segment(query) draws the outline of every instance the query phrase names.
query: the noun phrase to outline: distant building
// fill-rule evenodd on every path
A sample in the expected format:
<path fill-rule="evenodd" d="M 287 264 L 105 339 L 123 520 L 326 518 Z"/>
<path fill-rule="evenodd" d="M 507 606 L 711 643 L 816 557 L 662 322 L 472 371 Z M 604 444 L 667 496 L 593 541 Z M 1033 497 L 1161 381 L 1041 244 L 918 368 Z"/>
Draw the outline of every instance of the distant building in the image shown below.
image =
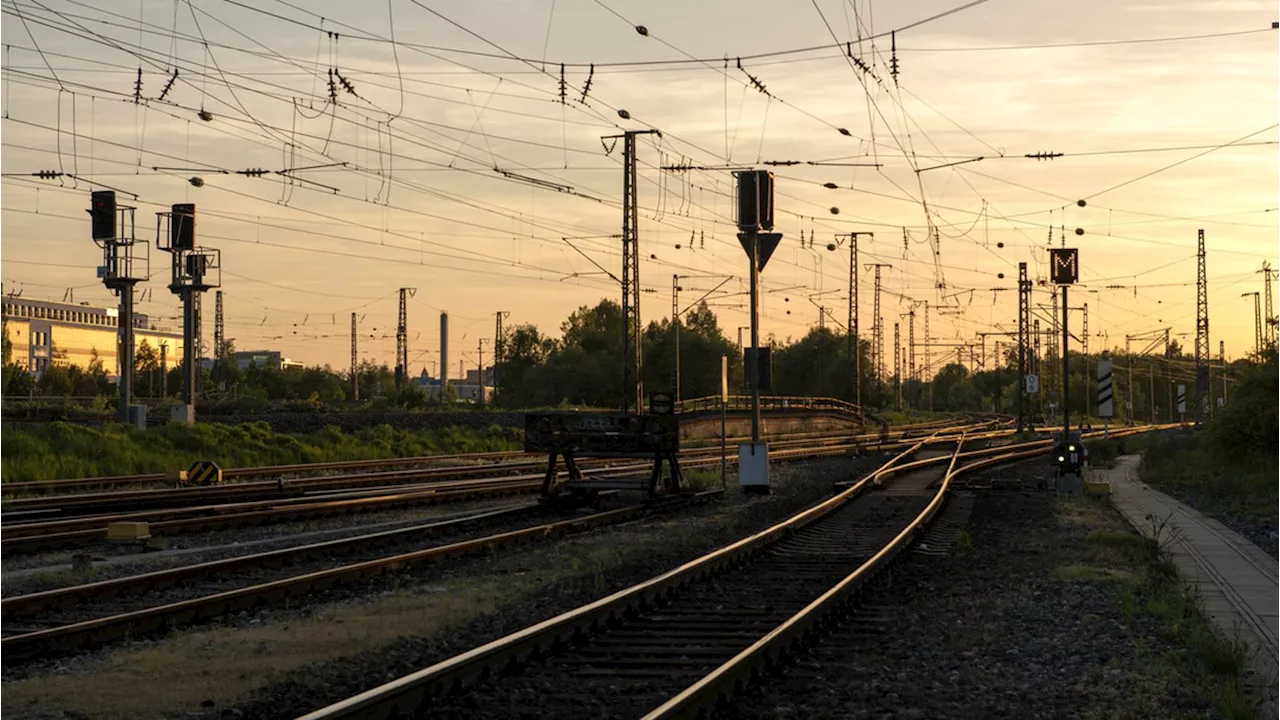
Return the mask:
<path fill-rule="evenodd" d="M 2 299 L 2 313 L 7 332 L 12 345 L 12 362 L 36 374 L 53 365 L 87 367 L 96 353 L 108 375 L 116 380 L 120 373 L 118 343 L 119 321 L 117 308 L 94 307 L 86 303 L 68 303 L 30 299 L 10 296 Z M 183 351 L 183 335 L 175 329 L 158 326 L 145 314 L 135 312 L 133 320 L 135 349 L 144 342 L 158 350 L 162 346 L 167 347 L 166 363 L 173 367 L 180 364 Z"/>
<path fill-rule="evenodd" d="M 283 370 L 304 369 L 304 363 L 285 358 L 280 351 L 256 350 L 254 351 L 237 351 L 234 355 L 235 362 L 241 370 L 248 369 L 251 364 L 260 369 Z"/>
<path fill-rule="evenodd" d="M 451 380 L 448 385 L 454 392 L 458 401 L 476 403 L 478 393 L 482 392 L 483 401 L 487 401 L 492 395 L 493 389 L 491 385 L 486 385 L 482 389 L 473 382 L 478 372 L 472 370 L 469 374 L 469 382 L 460 382 L 456 380 Z M 439 379 L 424 376 L 420 376 L 414 379 L 419 389 L 425 392 L 430 397 L 438 397 L 440 390 L 440 383 Z M 488 368 L 488 376 L 492 376 L 492 368 Z"/>
<path fill-rule="evenodd" d="M 474 386 L 480 384 L 479 381 L 480 372 L 476 369 L 470 369 L 466 371 L 466 381 L 462 383 Z M 495 370 L 494 366 L 489 366 L 484 369 L 484 380 L 483 384 L 490 387 L 494 386 L 494 374 Z"/>

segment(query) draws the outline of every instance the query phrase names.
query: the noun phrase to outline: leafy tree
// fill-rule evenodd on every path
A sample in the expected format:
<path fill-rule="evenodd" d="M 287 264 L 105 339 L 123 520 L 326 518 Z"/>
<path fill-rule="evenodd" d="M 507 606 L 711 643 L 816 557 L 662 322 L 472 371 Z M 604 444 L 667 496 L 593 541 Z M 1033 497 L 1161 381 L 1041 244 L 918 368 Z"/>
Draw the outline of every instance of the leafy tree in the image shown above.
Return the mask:
<path fill-rule="evenodd" d="M 680 397 L 686 399 L 720 394 L 720 355 L 726 355 L 729 360 L 729 387 L 732 392 L 741 387 L 742 366 L 737 346 L 722 334 L 713 311 L 703 302 L 688 312 L 679 326 Z M 675 390 L 676 326 L 667 317 L 659 321 L 651 322 L 644 335 L 644 371 L 646 388 L 650 390 Z"/>
<path fill-rule="evenodd" d="M 36 382 L 36 390 L 41 396 L 58 397 L 70 397 L 74 392 L 76 383 L 72 375 L 73 370 L 79 370 L 71 366 L 51 363 L 40 375 Z"/>
<path fill-rule="evenodd" d="M 518 407 L 544 404 L 548 396 L 538 382 L 534 382 L 534 376 L 557 346 L 554 341 L 544 336 L 532 324 L 523 324 L 510 329 L 505 340 L 503 361 L 498 367 L 498 386 L 497 403 L 506 407 Z"/>

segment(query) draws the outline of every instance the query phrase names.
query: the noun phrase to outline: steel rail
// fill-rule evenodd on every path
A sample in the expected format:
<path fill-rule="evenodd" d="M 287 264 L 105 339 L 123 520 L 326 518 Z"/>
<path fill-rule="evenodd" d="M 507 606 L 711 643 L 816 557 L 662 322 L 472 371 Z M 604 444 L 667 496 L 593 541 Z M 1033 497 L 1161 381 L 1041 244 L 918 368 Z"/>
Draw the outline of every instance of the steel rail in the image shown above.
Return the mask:
<path fill-rule="evenodd" d="M 224 479 L 231 479 L 262 476 L 277 476 L 333 470 L 350 470 L 456 461 L 467 461 L 515 458 L 526 455 L 522 450 L 416 456 L 397 458 L 388 458 L 228 468 L 223 471 Z M 48 480 L 6 482 L 0 485 L 0 492 L 7 496 L 19 493 L 46 493 L 50 491 L 69 488 L 90 488 L 153 483 L 170 483 L 165 473 L 145 473 L 141 474 Z M 955 420 L 947 419 L 895 426 L 895 432 L 924 429 Z M 807 439 L 824 433 L 790 433 L 781 439 Z M 875 437 L 869 433 L 855 436 Z M 745 436 L 728 440 L 746 440 Z M 828 435 L 838 435 L 842 433 L 826 433 Z"/>
<path fill-rule="evenodd" d="M 151 534 L 159 536 L 295 520 L 302 518 L 383 509 L 467 498 L 475 496 L 529 491 L 541 487 L 541 473 L 505 478 L 476 479 L 422 486 L 401 493 L 368 495 L 366 490 L 361 497 L 307 498 L 268 502 L 204 506 L 173 511 L 159 515 L 151 511 L 101 517 L 35 523 L 5 528 L 0 549 L 6 552 L 28 552 L 79 547 L 96 543 L 105 538 L 107 523 L 113 521 L 144 520 L 149 522 Z M 842 455 L 861 445 L 848 444 L 784 449 L 773 453 L 776 459 L 783 460 Z M 608 472 L 622 475 L 648 472 L 648 464 L 635 464 L 586 470 L 587 475 Z M 719 457 L 708 452 L 706 457 L 685 460 L 685 466 L 691 468 L 719 463 Z M 888 450 L 904 443 L 879 446 Z"/>
<path fill-rule="evenodd" d="M 757 551 L 824 517 L 870 486 L 872 481 L 927 443 L 921 440 L 897 455 L 861 481 L 838 495 L 770 527 L 656 577 L 435 664 L 426 668 L 304 716 L 303 720 L 328 720 L 335 718 L 411 716 L 430 698 L 482 680 L 512 664 L 542 653 L 618 621 L 627 614 L 653 605 L 687 584 L 722 572 L 744 561 Z"/>
<path fill-rule="evenodd" d="M 948 466 L 933 498 L 915 520 L 851 574 L 814 600 L 802 611 L 659 709 L 653 717 L 700 717 L 721 698 L 730 695 L 738 682 L 763 665 L 787 659 L 822 618 L 907 547 L 938 512 L 953 480 L 962 474 L 1003 463 L 1043 457 L 1048 440 L 963 452 L 959 444 L 951 455 L 906 462 L 899 462 L 925 443 L 918 443 L 833 498 L 765 530 L 642 583 L 309 714 L 302 720 L 330 720 L 334 718 L 407 716 L 421 711 L 430 699 L 487 678 L 529 658 L 542 656 L 656 606 L 688 584 L 743 564 L 758 551 L 821 518 L 889 475 L 947 461 Z M 964 458 L 980 458 L 962 466 L 957 465 Z"/>
<path fill-rule="evenodd" d="M 0 602 L 0 618 L 7 622 L 37 613 L 65 607 L 81 601 L 100 600 L 173 586 L 177 583 L 249 567 L 270 567 L 287 561 L 294 562 L 326 554 L 432 537 L 449 532 L 456 532 L 496 520 L 514 519 L 545 510 L 542 504 L 528 503 L 516 507 L 506 508 L 412 526 L 248 554 L 121 577 L 4 598 Z"/>
<path fill-rule="evenodd" d="M 304 508 L 317 503 L 332 503 L 337 501 L 365 497 L 372 494 L 385 495 L 396 492 L 418 492 L 437 493 L 441 491 L 541 480 L 543 472 L 518 475 L 479 478 L 425 484 L 413 483 L 397 488 L 384 488 L 340 494 L 276 498 L 265 500 L 199 505 L 185 508 L 141 510 L 135 512 L 35 521 L 10 525 L 4 528 L 5 537 L 10 539 L 78 530 L 104 529 L 107 523 L 121 521 L 151 521 L 161 528 L 170 527 L 160 523 L 194 517 L 204 517 L 223 520 L 240 511 L 275 510 L 289 506 Z M 613 460 L 614 464 L 590 469 L 586 474 L 597 474 L 601 472 L 623 472 L 648 468 L 644 463 L 631 462 L 623 464 Z M 711 456 L 716 449 L 709 448 L 692 453 L 696 455 Z M 843 451 L 850 445 L 834 445 L 832 449 Z M 798 443 L 804 451 L 812 448 L 806 443 Z M 193 520 L 193 526 L 199 528 L 208 526 Z M 544 459 L 538 465 L 546 464 Z"/>
<path fill-rule="evenodd" d="M 749 683 L 753 673 L 766 672 L 786 663 L 801 652 L 823 632 L 822 625 L 876 575 L 883 570 L 919 537 L 941 508 L 952 480 L 961 473 L 1001 463 L 1042 456 L 1040 449 L 1010 451 L 957 468 L 958 447 L 933 498 L 923 511 L 878 552 L 803 609 L 686 689 L 644 716 L 644 720 L 664 720 L 700 717 L 709 714 Z"/>
<path fill-rule="evenodd" d="M 125 506 L 136 509 L 150 505 L 161 507 L 201 501 L 271 499 L 295 496 L 302 491 L 324 488 L 362 487 L 394 484 L 413 480 L 458 479 L 487 473 L 529 471 L 545 465 L 545 457 L 539 457 L 480 465 L 436 467 L 384 471 L 352 475 L 322 476 L 269 481 L 247 481 L 207 487 L 151 488 L 37 496 L 4 500 L 0 521 L 7 526 L 19 525 L 10 520 L 13 515 L 35 516 Z M 826 433 L 807 433 L 784 437 L 771 443 L 776 447 L 815 442 L 841 442 L 876 441 L 880 436 L 873 434 Z M 715 452 L 715 447 L 688 448 L 684 454 L 691 455 Z M 893 432 L 889 437 L 902 437 L 914 431 L 909 427 Z M 609 461 L 585 459 L 581 462 L 587 466 L 605 464 Z"/>
<path fill-rule="evenodd" d="M 312 487 L 337 485 L 336 490 L 348 489 L 345 485 L 363 486 L 365 478 L 373 478 L 385 491 L 389 491 L 383 483 L 428 477 L 480 474 L 487 472 L 532 469 L 542 462 L 502 464 L 463 469 L 433 469 L 429 471 L 400 471 L 363 476 L 345 476 L 292 481 L 281 489 L 274 483 L 267 484 L 272 488 L 265 499 L 239 501 L 238 507 L 273 507 L 284 504 L 314 502 L 315 496 L 291 494 L 290 489 L 303 483 Z M 50 532 L 55 528 L 65 530 L 93 527 L 113 521 L 174 519 L 187 516 L 218 512 L 238 506 L 221 504 L 172 509 L 162 512 L 157 509 L 121 514 L 51 519 L 46 517 L 27 518 L 26 522 L 9 523 L 4 526 L 6 537 L 18 537 Z M 881 449 L 887 444 L 881 442 L 871 446 L 860 443 L 858 436 L 835 435 L 812 440 L 785 440 L 774 444 L 777 449 L 795 446 L 809 447 L 814 443 L 831 445 L 845 449 Z M 154 498 L 156 493 L 190 494 L 190 490 L 215 491 L 225 488 L 195 488 L 197 489 L 133 491 L 110 495 L 107 509 L 122 501 L 136 507 L 138 499 Z M 46 504 L 49 511 L 76 506 L 78 500 L 87 507 L 96 495 L 60 498 L 40 498 L 39 502 Z M 688 449 L 686 458 L 716 454 L 716 447 Z M 25 501 L 9 501 L 6 507 L 18 506 Z M 406 483 L 405 491 L 417 483 Z M 478 478 L 476 483 L 495 478 Z M 191 499 L 203 499 L 203 494 Z"/>
<path fill-rule="evenodd" d="M 439 488 L 392 494 L 382 494 L 364 498 L 334 500 L 235 513 L 221 513 L 149 523 L 150 534 L 157 536 L 293 521 L 300 519 L 389 509 L 472 498 L 479 496 L 507 494 L 532 491 L 540 487 L 541 479 L 516 479 L 487 481 L 483 484 L 463 487 Z M 90 545 L 106 539 L 106 528 L 104 524 L 86 529 L 16 537 L 10 537 L 7 529 L 0 541 L 0 550 L 6 553 L 56 550 Z"/>
<path fill-rule="evenodd" d="M 7 663 L 74 652 L 128 636 L 147 635 L 173 627 L 203 621 L 231 612 L 248 610 L 286 598 L 328 589 L 337 585 L 396 572 L 427 563 L 483 550 L 492 550 L 524 542 L 556 538 L 568 534 L 633 519 L 658 510 L 664 510 L 721 495 L 721 488 L 684 496 L 679 496 L 472 539 L 289 577 L 273 581 L 112 616 L 6 637 L 0 640 L 0 657 Z"/>
<path fill-rule="evenodd" d="M 724 705 L 738 691 L 762 675 L 788 663 L 830 627 L 829 621 L 846 608 L 848 603 L 870 579 L 879 575 L 919 538 L 941 510 L 953 481 L 964 473 L 1008 462 L 1043 457 L 1045 443 L 1041 441 L 1010 448 L 993 448 L 962 452 L 959 444 L 932 500 L 903 530 L 857 568 L 814 599 L 799 611 L 694 683 L 644 716 L 646 720 L 705 717 Z M 957 463 L 966 457 L 972 458 L 980 455 L 987 456 L 958 468 Z M 910 463 L 897 467 L 899 472 L 924 463 Z"/>
<path fill-rule="evenodd" d="M 227 468 L 223 470 L 224 479 L 228 479 L 332 470 L 366 469 L 399 465 L 434 463 L 445 461 L 462 461 L 500 459 L 525 455 L 522 450 L 415 456 L 410 457 L 305 463 Z M 153 482 L 171 482 L 165 472 L 125 475 L 62 479 L 7 482 L 0 485 L 0 492 L 6 494 L 40 492 L 65 488 L 139 484 Z"/>

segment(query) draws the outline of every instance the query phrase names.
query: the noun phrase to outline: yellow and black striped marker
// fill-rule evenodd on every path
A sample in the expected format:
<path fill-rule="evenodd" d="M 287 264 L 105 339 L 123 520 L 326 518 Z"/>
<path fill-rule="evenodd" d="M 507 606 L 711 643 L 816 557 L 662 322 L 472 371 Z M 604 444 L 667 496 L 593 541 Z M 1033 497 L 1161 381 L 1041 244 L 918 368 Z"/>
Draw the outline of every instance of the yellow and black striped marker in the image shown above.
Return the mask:
<path fill-rule="evenodd" d="M 195 462 L 187 472 L 187 480 L 192 484 L 202 486 L 222 484 L 222 471 L 220 467 L 212 461 L 205 460 Z"/>

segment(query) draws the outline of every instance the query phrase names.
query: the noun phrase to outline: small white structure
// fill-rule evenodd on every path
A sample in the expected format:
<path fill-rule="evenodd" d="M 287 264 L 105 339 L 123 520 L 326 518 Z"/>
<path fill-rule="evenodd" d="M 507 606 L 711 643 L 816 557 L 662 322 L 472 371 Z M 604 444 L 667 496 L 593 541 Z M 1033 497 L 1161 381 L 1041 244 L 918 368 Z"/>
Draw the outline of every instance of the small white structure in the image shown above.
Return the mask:
<path fill-rule="evenodd" d="M 745 492 L 752 492 L 769 493 L 769 483 L 768 442 L 761 441 L 757 443 L 743 443 L 739 445 L 739 458 L 738 469 L 740 485 Z"/>

